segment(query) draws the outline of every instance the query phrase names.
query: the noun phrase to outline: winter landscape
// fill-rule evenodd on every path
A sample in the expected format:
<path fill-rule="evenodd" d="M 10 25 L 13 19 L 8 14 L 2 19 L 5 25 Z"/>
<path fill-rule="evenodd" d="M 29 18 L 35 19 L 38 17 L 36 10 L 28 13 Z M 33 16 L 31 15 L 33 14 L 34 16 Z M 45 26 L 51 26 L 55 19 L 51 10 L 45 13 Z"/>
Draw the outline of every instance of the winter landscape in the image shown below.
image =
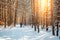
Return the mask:
<path fill-rule="evenodd" d="M 60 40 L 60 0 L 0 0 L 0 40 Z"/>
<path fill-rule="evenodd" d="M 24 26 L 24 24 L 22 28 L 21 29 L 20 25 L 15 26 L 17 27 L 9 27 L 4 29 L 2 26 L 0 29 L 0 40 L 60 40 L 59 37 L 60 36 L 53 36 L 50 28 L 46 33 L 46 30 L 44 29 L 40 29 L 40 31 L 39 33 L 36 31 L 33 30 L 35 29 L 31 27 L 31 25 Z M 59 32 L 60 34 L 60 31 Z"/>

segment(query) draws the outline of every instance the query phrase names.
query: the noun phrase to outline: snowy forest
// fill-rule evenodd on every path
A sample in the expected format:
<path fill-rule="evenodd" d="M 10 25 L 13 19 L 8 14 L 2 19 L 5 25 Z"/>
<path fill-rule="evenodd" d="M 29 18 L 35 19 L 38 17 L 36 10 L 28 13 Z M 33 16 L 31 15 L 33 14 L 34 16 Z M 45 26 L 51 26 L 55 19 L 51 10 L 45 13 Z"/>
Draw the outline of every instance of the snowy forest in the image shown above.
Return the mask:
<path fill-rule="evenodd" d="M 60 0 L 0 0 L 0 40 L 60 40 Z"/>

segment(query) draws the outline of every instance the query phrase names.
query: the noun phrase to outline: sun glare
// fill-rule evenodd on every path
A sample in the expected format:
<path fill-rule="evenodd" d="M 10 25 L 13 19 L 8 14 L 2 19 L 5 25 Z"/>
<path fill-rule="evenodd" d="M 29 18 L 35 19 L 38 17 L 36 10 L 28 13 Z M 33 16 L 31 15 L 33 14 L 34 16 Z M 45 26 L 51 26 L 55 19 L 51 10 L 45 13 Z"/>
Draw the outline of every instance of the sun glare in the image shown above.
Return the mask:
<path fill-rule="evenodd" d="M 38 3 L 42 10 L 46 7 L 49 7 L 50 5 L 50 0 L 38 0 Z"/>

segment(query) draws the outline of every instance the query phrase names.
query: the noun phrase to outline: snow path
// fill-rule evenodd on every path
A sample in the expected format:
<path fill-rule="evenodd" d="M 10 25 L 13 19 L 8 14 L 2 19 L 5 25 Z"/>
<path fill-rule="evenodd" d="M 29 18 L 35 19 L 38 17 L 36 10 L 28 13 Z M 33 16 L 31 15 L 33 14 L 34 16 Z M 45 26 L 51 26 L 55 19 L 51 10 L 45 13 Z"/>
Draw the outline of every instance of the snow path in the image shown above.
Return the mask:
<path fill-rule="evenodd" d="M 41 30 L 40 28 L 40 33 L 36 32 L 38 31 L 34 31 L 34 29 L 29 26 L 25 26 L 21 28 L 20 29 L 19 25 L 15 26 L 17 27 L 3 29 L 3 31 L 0 27 L 0 40 L 60 40 L 57 36 L 52 36 L 52 33 L 50 32 L 46 32 L 45 30 Z"/>

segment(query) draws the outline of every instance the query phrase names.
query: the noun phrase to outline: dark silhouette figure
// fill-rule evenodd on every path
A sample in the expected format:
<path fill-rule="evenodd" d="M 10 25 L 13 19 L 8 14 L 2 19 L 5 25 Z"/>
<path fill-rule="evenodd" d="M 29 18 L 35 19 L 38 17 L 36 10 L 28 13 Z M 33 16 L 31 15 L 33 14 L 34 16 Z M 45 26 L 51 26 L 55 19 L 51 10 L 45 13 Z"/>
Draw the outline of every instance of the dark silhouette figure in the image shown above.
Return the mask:
<path fill-rule="evenodd" d="M 20 22 L 20 26 L 21 28 L 23 24 L 21 23 L 23 22 Z"/>

